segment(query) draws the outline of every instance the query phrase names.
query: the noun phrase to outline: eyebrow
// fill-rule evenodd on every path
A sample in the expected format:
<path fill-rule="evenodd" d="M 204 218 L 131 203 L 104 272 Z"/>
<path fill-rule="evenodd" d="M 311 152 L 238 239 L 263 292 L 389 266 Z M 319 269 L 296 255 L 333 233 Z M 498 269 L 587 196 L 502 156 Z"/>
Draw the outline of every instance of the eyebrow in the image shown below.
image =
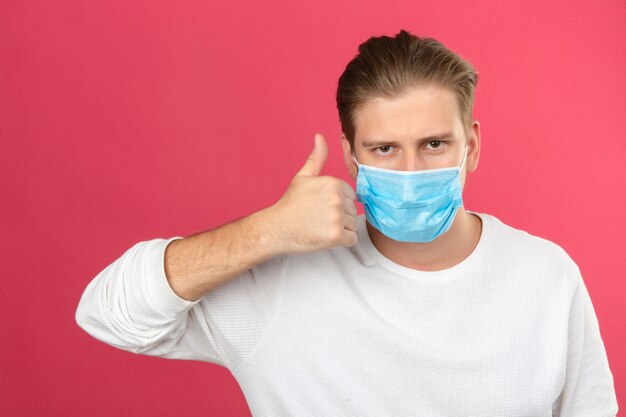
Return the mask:
<path fill-rule="evenodd" d="M 454 137 L 452 132 L 447 132 L 438 135 L 434 135 L 422 138 L 418 140 L 419 143 L 423 143 L 429 141 L 447 139 L 453 139 Z M 363 147 L 384 146 L 395 143 L 394 141 L 376 140 L 365 140 L 361 143 Z"/>

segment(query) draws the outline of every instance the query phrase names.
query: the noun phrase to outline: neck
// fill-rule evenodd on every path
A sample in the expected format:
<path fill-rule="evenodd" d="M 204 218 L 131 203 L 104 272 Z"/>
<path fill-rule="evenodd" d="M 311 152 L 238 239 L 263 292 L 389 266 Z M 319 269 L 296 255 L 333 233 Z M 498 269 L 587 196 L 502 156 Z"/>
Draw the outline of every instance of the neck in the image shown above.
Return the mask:
<path fill-rule="evenodd" d="M 372 242 L 379 252 L 389 259 L 403 266 L 417 270 L 434 271 L 450 268 L 459 263 L 470 255 L 478 243 L 482 232 L 482 221 L 478 216 L 466 212 L 463 207 L 459 207 L 450 229 L 430 242 L 402 242 L 391 239 L 366 222 L 368 233 Z"/>

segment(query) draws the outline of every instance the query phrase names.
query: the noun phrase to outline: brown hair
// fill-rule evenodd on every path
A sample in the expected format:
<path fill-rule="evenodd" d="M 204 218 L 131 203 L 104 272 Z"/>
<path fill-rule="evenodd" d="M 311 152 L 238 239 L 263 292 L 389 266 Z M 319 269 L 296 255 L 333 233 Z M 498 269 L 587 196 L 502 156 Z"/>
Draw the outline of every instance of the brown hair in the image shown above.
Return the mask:
<path fill-rule="evenodd" d="M 471 132 L 472 116 L 475 88 L 478 81 L 478 74 L 472 65 L 450 50 L 437 40 L 432 38 L 421 38 L 402 29 L 395 37 L 384 36 L 372 37 L 358 47 L 359 54 L 350 61 L 339 79 L 336 98 L 342 130 L 354 151 L 355 128 L 354 119 L 355 111 L 371 99 L 377 97 L 390 98 L 400 96 L 410 88 L 422 85 L 436 85 L 451 89 L 457 95 L 461 117 L 468 136 Z"/>

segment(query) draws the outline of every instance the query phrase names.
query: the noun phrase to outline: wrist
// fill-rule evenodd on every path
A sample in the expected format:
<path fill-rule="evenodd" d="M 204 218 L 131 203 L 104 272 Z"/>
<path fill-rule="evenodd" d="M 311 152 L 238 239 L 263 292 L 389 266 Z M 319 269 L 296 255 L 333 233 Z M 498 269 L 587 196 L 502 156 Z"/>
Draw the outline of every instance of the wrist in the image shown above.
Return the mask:
<path fill-rule="evenodd" d="M 264 260 L 283 254 L 291 252 L 291 246 L 285 233 L 283 220 L 276 205 L 272 205 L 254 213 L 247 218 L 249 225 L 257 236 L 257 240 Z"/>

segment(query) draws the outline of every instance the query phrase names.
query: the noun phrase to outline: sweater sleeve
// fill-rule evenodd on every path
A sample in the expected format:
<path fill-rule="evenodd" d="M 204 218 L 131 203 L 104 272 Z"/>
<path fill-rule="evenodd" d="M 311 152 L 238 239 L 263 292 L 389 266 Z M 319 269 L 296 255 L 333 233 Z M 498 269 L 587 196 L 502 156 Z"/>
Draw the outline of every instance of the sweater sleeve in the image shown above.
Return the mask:
<path fill-rule="evenodd" d="M 166 246 L 172 241 L 182 237 L 174 237 L 169 239 L 156 239 L 137 243 L 95 277 L 84 290 L 75 315 L 76 323 L 91 336 L 114 347 L 135 353 L 174 359 L 198 360 L 218 364 L 231 369 L 245 359 L 265 333 L 277 311 L 280 274 L 275 260 L 247 271 L 236 278 L 211 291 L 198 300 L 191 301 L 180 298 L 170 287 L 164 269 L 164 255 Z"/>
<path fill-rule="evenodd" d="M 608 361 L 598 322 L 592 302 L 577 265 L 576 272 L 578 283 L 571 304 L 569 316 L 568 343 L 565 379 L 563 389 L 552 408 L 553 416 L 572 417 L 584 416 L 613 417 L 617 415 L 618 407 L 613 378 Z"/>

